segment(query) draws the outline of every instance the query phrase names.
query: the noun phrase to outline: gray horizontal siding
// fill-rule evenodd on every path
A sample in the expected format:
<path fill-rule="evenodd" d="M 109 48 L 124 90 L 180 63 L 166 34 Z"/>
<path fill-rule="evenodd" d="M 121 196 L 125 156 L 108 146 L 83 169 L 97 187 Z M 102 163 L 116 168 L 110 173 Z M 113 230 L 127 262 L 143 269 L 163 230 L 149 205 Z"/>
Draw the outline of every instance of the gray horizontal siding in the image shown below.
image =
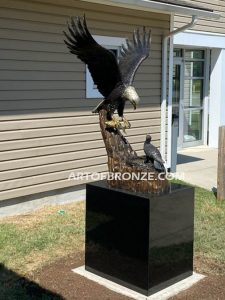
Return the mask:
<path fill-rule="evenodd" d="M 159 14 L 114 8 L 101 5 L 93 5 L 78 1 L 66 0 L 26 1 L 0 1 L 0 154 L 0 200 L 12 198 L 71 186 L 80 182 L 68 181 L 67 178 L 71 171 L 79 171 L 102 172 L 107 170 L 106 162 L 107 158 L 98 125 L 98 117 L 90 112 L 100 99 L 85 99 L 85 66 L 73 56 L 69 54 L 63 42 L 63 32 L 67 20 L 72 15 L 82 15 L 85 11 L 92 34 L 122 37 L 129 37 L 134 28 L 145 25 L 152 28 L 153 40 L 151 58 L 144 63 L 136 77 L 135 85 L 141 97 L 141 103 L 139 109 L 134 113 L 130 105 L 126 106 L 126 117 L 131 121 L 132 127 L 128 132 L 128 138 L 136 151 L 142 155 L 143 142 L 146 134 L 151 132 L 156 146 L 159 146 L 160 132 L 161 63 L 161 45 L 162 35 L 169 29 L 169 16 Z"/>
<path fill-rule="evenodd" d="M 197 4 L 203 7 L 211 9 L 217 12 L 222 16 L 219 20 L 213 20 L 199 19 L 197 23 L 193 29 L 199 31 L 203 31 L 222 34 L 225 34 L 225 1 L 223 0 L 213 0 L 215 1 L 207 0 L 188 0 L 186 1 L 192 4 Z M 178 15 L 176 16 L 175 17 L 175 28 L 181 27 L 185 24 L 190 21 L 190 18 L 184 16 Z"/>

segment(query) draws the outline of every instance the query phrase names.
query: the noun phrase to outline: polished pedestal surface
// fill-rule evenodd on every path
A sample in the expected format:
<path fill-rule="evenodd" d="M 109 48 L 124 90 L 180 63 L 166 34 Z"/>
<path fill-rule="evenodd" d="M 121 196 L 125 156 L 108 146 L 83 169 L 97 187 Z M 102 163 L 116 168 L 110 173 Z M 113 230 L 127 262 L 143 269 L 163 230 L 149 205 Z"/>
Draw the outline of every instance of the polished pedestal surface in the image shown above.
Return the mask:
<path fill-rule="evenodd" d="M 172 185 L 170 192 L 164 195 L 154 196 L 133 193 L 121 190 L 109 188 L 105 181 L 95 183 L 87 184 L 86 211 L 86 236 L 85 267 L 87 270 L 123 285 L 134 290 L 144 294 L 149 295 L 172 284 L 181 279 L 191 275 L 193 270 L 193 231 L 194 209 L 194 188 L 180 185 Z"/>

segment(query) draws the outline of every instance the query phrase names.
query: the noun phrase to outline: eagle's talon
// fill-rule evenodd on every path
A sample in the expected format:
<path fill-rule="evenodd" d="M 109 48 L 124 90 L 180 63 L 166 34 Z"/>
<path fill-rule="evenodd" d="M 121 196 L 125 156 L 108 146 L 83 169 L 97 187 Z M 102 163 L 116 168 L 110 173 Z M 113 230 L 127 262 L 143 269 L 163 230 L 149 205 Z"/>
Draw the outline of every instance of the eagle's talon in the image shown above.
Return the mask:
<path fill-rule="evenodd" d="M 130 129 L 131 127 L 131 123 L 124 117 L 123 116 L 122 120 L 125 126 L 123 126 L 127 129 Z"/>
<path fill-rule="evenodd" d="M 108 121 L 105 122 L 106 126 L 109 128 L 113 128 L 117 129 L 121 127 L 121 123 L 120 123 L 119 119 L 115 118 L 117 117 L 112 117 L 112 120 Z"/>
<path fill-rule="evenodd" d="M 105 123 L 108 128 L 121 129 L 122 129 L 124 133 L 126 133 L 125 129 L 130 129 L 131 127 L 131 125 L 129 121 L 124 117 L 120 118 L 122 119 L 120 120 L 114 116 L 113 115 L 112 120 L 108 121 L 105 122 Z"/>

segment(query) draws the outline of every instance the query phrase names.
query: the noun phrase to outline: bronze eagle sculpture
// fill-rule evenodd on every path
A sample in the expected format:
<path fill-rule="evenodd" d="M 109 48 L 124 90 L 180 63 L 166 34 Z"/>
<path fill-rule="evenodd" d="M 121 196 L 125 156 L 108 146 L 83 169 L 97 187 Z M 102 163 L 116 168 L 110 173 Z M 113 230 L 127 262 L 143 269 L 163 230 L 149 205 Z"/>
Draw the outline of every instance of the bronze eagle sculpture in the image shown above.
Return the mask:
<path fill-rule="evenodd" d="M 106 126 L 114 128 L 119 128 L 123 122 L 125 128 L 130 128 L 130 123 L 124 116 L 124 109 L 126 101 L 130 101 L 135 110 L 140 100 L 135 88 L 132 85 L 135 74 L 141 63 L 149 56 L 151 43 L 151 31 L 146 31 L 145 26 L 141 35 L 139 29 L 134 31 L 132 40 L 127 40 L 126 45 L 122 45 L 120 54 L 119 63 L 113 52 L 103 47 L 96 42 L 88 29 L 85 16 L 82 18 L 79 17 L 71 18 L 71 23 L 67 25 L 69 33 L 64 31 L 66 38 L 64 41 L 71 53 L 76 55 L 79 59 L 87 65 L 94 82 L 100 92 L 104 98 L 93 111 L 94 114 L 104 108 L 107 112 L 107 119 Z M 121 120 L 116 119 L 113 115 L 116 109 Z"/>

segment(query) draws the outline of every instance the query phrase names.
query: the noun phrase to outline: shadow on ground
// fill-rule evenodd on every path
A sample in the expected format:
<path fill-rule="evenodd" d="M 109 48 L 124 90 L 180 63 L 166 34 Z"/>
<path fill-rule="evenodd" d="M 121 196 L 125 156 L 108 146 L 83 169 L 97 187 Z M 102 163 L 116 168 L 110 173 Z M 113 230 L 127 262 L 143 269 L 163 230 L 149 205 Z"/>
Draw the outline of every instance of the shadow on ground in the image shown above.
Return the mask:
<path fill-rule="evenodd" d="M 193 157 L 188 155 L 178 154 L 177 157 L 177 164 L 182 164 L 194 162 L 204 160 L 204 159 L 197 157 Z"/>
<path fill-rule="evenodd" d="M 63 300 L 63 297 L 55 293 L 43 288 L 36 283 L 24 277 L 19 276 L 18 274 L 8 269 L 2 264 L 0 264 L 0 299 L 9 300 L 37 300 L 41 299 L 42 300 Z"/>

